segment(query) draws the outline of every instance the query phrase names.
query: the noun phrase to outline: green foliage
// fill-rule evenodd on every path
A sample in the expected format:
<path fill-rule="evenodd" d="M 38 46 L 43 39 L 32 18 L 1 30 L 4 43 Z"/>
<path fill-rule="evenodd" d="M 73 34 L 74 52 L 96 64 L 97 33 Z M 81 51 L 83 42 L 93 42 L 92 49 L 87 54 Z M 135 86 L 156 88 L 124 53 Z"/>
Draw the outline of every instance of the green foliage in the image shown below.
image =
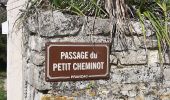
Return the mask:
<path fill-rule="evenodd" d="M 89 83 L 86 88 L 89 89 L 97 87 L 96 86 L 94 82 L 93 81 Z"/>
<path fill-rule="evenodd" d="M 104 7 L 104 2 L 101 0 L 100 1 L 96 0 L 50 0 L 51 2 L 55 7 L 55 8 L 67 13 L 69 12 L 73 14 L 84 16 L 86 15 L 87 16 L 94 16 L 103 18 L 108 17 L 108 14 L 105 12 Z"/>
<path fill-rule="evenodd" d="M 7 100 L 7 95 L 5 90 L 4 89 L 4 80 L 6 76 L 6 72 L 2 71 L 1 70 L 0 68 L 0 100 Z"/>
<path fill-rule="evenodd" d="M 167 44 L 168 45 L 170 46 L 170 39 L 169 35 L 170 35 L 168 31 L 168 14 L 170 11 L 170 1 L 168 0 L 155 0 L 154 4 L 146 7 L 146 5 L 144 5 L 148 2 L 145 0 L 143 1 L 141 1 L 141 3 L 137 11 L 137 13 L 139 17 L 142 27 L 143 32 L 146 38 L 146 33 L 144 25 L 144 21 L 145 19 L 149 20 L 149 21 L 153 27 L 156 33 L 157 40 L 159 53 L 159 57 L 161 62 L 163 61 L 162 59 L 163 57 L 163 53 L 167 50 L 164 50 L 164 48 Z"/>
<path fill-rule="evenodd" d="M 5 91 L 1 90 L 0 91 L 0 100 L 7 100 L 7 97 L 4 95 L 6 95 Z"/>

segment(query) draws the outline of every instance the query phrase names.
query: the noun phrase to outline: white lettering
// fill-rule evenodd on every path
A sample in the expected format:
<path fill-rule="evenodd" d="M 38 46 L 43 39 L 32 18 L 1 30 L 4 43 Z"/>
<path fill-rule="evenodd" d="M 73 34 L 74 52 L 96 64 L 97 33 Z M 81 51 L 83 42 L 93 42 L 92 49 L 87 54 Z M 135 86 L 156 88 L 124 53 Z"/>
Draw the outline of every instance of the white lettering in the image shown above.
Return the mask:
<path fill-rule="evenodd" d="M 74 64 L 68 63 L 53 63 L 53 71 L 70 71 L 72 66 L 72 69 L 76 71 L 77 70 L 97 70 L 104 69 L 104 62 L 83 62 L 81 63 L 72 63 Z"/>
<path fill-rule="evenodd" d="M 73 63 L 73 70 L 77 70 L 76 65 L 76 63 Z"/>
<path fill-rule="evenodd" d="M 88 62 L 84 63 L 73 63 L 73 70 L 93 70 L 98 69 L 99 70 L 104 68 L 103 65 L 104 67 L 104 62 L 91 62 L 87 63 Z"/>
<path fill-rule="evenodd" d="M 57 64 L 55 63 L 53 63 L 53 70 L 54 72 L 57 67 Z"/>
<path fill-rule="evenodd" d="M 53 63 L 53 71 L 70 71 L 71 65 L 71 63 Z"/>
<path fill-rule="evenodd" d="M 65 55 L 64 54 L 66 53 L 62 52 L 61 53 L 61 58 L 62 60 Z"/>
<path fill-rule="evenodd" d="M 80 52 L 61 52 L 60 54 L 60 58 L 63 59 L 88 59 L 89 57 L 88 56 L 88 52 L 82 52 L 84 51 Z"/>

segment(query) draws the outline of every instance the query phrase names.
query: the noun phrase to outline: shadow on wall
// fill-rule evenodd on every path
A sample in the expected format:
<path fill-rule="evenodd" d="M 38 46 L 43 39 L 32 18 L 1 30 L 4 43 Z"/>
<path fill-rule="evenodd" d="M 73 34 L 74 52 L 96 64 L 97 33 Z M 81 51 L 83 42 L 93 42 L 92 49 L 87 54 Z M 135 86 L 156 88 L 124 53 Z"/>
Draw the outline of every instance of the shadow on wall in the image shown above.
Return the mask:
<path fill-rule="evenodd" d="M 5 35 L 0 34 L 0 71 L 6 71 L 7 61 L 7 36 Z"/>
<path fill-rule="evenodd" d="M 6 71 L 6 65 L 7 67 L 5 60 L 4 62 L 1 58 L 0 61 L 0 73 L 2 71 Z"/>

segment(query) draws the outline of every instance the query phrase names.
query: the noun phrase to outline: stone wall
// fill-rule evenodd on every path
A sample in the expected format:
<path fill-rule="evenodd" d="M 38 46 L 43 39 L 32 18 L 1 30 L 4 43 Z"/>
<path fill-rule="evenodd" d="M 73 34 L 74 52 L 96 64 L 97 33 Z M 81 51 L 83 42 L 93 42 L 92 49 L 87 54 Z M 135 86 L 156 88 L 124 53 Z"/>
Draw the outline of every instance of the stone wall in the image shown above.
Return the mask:
<path fill-rule="evenodd" d="M 23 53 L 24 91 L 23 95 L 25 100 L 40 100 L 42 96 L 47 95 L 66 96 L 71 97 L 75 100 L 170 100 L 170 77 L 168 73 L 170 72 L 170 64 L 168 51 L 165 55 L 164 66 L 160 67 L 157 46 L 157 42 L 153 31 L 148 22 L 146 22 L 147 30 L 147 39 L 145 44 L 143 41 L 143 36 L 139 22 L 135 21 L 130 22 L 129 28 L 131 29 L 131 32 L 125 34 L 123 38 L 120 35 L 113 33 L 113 38 L 111 38 L 111 33 L 110 28 L 115 27 L 113 23 L 108 19 L 104 19 L 89 17 L 82 17 L 71 15 L 64 14 L 58 11 L 48 11 L 37 13 L 28 18 L 24 24 L 23 45 Z M 111 50 L 110 57 L 110 76 L 109 80 L 99 80 L 68 82 L 53 82 L 55 83 L 45 81 L 45 42 L 76 42 L 99 43 L 109 43 L 112 45 L 110 49 Z"/>

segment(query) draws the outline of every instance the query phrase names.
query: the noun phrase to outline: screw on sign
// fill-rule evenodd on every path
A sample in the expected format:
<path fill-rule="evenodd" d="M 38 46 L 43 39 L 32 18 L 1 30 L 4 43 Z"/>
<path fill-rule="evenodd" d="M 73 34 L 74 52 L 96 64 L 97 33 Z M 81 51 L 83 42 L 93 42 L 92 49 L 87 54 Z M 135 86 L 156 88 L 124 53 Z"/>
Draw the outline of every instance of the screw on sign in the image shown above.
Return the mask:
<path fill-rule="evenodd" d="M 105 43 L 100 44 L 98 43 L 94 44 L 82 43 L 47 43 L 46 46 L 46 81 L 50 82 L 63 81 L 74 81 L 89 80 L 104 79 L 108 79 L 109 77 L 109 44 L 103 44 Z"/>

